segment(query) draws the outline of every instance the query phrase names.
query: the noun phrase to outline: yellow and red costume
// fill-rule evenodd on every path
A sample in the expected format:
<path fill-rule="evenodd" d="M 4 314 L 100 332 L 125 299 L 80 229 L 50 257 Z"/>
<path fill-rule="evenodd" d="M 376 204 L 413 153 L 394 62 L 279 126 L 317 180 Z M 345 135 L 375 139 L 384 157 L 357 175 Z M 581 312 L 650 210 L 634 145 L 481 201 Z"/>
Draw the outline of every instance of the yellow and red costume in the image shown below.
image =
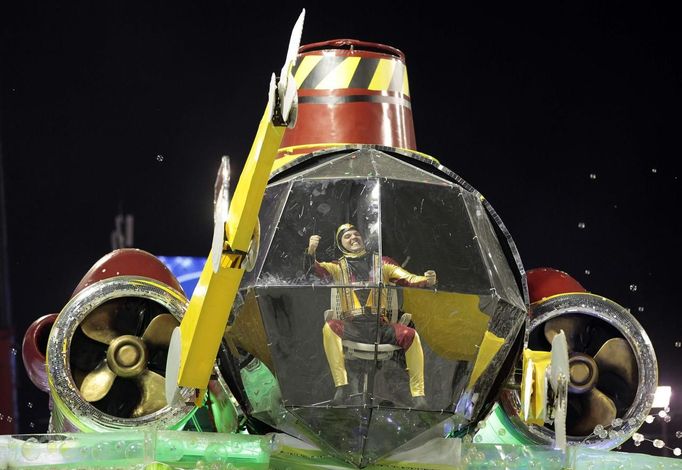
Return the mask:
<path fill-rule="evenodd" d="M 424 359 L 419 335 L 414 329 L 402 324 L 389 322 L 389 313 L 398 310 L 396 296 L 389 294 L 389 288 L 366 287 L 379 285 L 413 287 L 426 287 L 429 283 L 427 277 L 413 274 L 404 269 L 394 260 L 387 256 L 381 257 L 377 254 L 369 254 L 364 250 L 358 253 L 351 253 L 344 249 L 339 241 L 344 232 L 355 228 L 349 224 L 343 224 L 337 232 L 337 245 L 344 255 L 337 260 L 329 262 L 319 262 L 309 255 L 312 268 L 318 277 L 329 280 L 340 287 L 336 287 L 336 305 L 331 306 L 340 319 L 328 319 L 323 328 L 323 344 L 334 382 L 337 388 L 348 384 L 342 343 L 343 339 L 363 343 L 393 344 L 402 348 L 405 352 L 406 365 L 410 380 L 410 392 L 413 397 L 424 396 Z"/>

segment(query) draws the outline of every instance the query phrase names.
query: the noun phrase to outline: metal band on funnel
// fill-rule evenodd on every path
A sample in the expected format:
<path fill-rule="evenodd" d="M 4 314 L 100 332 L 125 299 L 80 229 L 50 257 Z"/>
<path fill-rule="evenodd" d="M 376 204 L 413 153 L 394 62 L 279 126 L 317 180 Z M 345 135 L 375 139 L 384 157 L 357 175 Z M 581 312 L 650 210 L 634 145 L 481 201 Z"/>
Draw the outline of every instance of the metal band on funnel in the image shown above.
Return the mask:
<path fill-rule="evenodd" d="M 348 39 L 340 39 L 302 46 L 293 72 L 298 88 L 299 105 L 297 123 L 295 127 L 286 131 L 278 157 L 290 161 L 297 156 L 342 144 L 373 144 L 415 150 L 416 147 L 407 74 L 403 53 L 397 49 L 385 45 Z"/>

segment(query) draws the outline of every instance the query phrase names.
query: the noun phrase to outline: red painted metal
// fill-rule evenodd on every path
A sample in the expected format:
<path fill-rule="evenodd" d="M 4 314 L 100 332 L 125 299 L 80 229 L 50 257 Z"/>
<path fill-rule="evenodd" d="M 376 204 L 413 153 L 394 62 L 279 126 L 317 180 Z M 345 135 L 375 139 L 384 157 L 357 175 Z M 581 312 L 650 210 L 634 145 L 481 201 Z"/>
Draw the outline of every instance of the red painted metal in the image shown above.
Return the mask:
<path fill-rule="evenodd" d="M 86 287 L 96 282 L 113 277 L 127 275 L 143 276 L 157 280 L 169 286 L 182 293 L 182 287 L 172 273 L 159 259 L 147 252 L 137 249 L 120 249 L 107 254 L 97 261 L 81 280 L 71 296 L 74 296 Z M 24 366 L 31 381 L 42 391 L 49 392 L 49 388 L 47 376 L 45 352 L 50 331 L 57 318 L 58 314 L 50 314 L 39 318 L 30 325 L 25 334 L 22 345 L 22 354 Z"/>
<path fill-rule="evenodd" d="M 116 250 L 104 256 L 94 264 L 81 280 L 74 291 L 73 296 L 89 285 L 102 280 L 117 276 L 128 275 L 134 275 L 148 277 L 164 283 L 169 286 L 182 293 L 183 291 L 181 286 L 175 277 L 167 267 L 157 258 L 148 252 L 137 249 L 128 248 Z"/>
<path fill-rule="evenodd" d="M 354 88 L 323 90 L 305 88 L 298 83 L 299 106 L 297 122 L 295 128 L 286 130 L 280 147 L 284 148 L 307 145 L 337 143 L 372 144 L 416 150 L 416 144 L 412 114 L 409 96 L 393 91 L 377 91 L 364 88 Z M 390 46 L 350 39 L 338 39 L 302 46 L 299 50 L 299 62 L 304 56 L 315 55 L 345 57 L 359 57 L 363 59 L 391 59 L 404 63 L 404 53 Z M 320 100 L 319 97 L 341 97 L 354 97 L 350 100 L 338 100 L 332 104 L 327 100 Z M 278 157 L 286 156 L 287 152 L 281 151 Z M 303 153 L 295 150 L 287 153 Z"/>
<path fill-rule="evenodd" d="M 551 268 L 537 268 L 527 271 L 527 280 L 530 300 L 531 304 L 537 302 L 545 298 L 560 294 L 582 292 L 588 291 L 576 280 L 568 274 L 562 271 Z"/>
<path fill-rule="evenodd" d="M 22 345 L 22 357 L 25 369 L 29 378 L 38 389 L 45 392 L 49 392 L 49 387 L 46 366 L 46 351 L 47 341 L 52 327 L 58 315 L 55 313 L 40 317 L 31 324 L 25 333 Z"/>

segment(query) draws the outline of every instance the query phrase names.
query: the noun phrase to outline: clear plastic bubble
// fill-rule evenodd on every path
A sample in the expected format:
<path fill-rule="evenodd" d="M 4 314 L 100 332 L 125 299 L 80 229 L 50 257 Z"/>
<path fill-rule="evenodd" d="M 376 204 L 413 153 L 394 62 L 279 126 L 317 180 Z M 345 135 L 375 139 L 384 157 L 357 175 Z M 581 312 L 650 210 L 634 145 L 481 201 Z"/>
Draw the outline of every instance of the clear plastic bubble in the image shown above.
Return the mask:
<path fill-rule="evenodd" d="M 658 416 L 662 418 L 664 418 L 668 415 L 666 411 L 665 410 L 661 410 L 658 412 Z"/>
<path fill-rule="evenodd" d="M 640 433 L 634 433 L 632 436 L 633 441 L 640 441 L 640 442 L 644 440 L 644 436 Z"/>
<path fill-rule="evenodd" d="M 612 426 L 615 427 L 620 427 L 623 423 L 622 419 L 620 418 L 615 418 L 612 422 Z"/>
<path fill-rule="evenodd" d="M 137 459 L 142 458 L 144 453 L 142 443 L 134 442 L 129 444 L 125 450 L 125 457 L 128 459 Z"/>
<path fill-rule="evenodd" d="M 603 430 L 597 434 L 600 439 L 604 439 L 607 438 L 608 434 L 609 433 L 605 430 Z"/>
<path fill-rule="evenodd" d="M 164 160 L 164 156 L 159 154 L 157 154 L 156 159 L 159 162 L 163 162 Z"/>
<path fill-rule="evenodd" d="M 644 310 L 645 310 L 643 306 L 639 306 L 638 309 L 639 312 L 644 312 Z"/>
<path fill-rule="evenodd" d="M 663 440 L 659 439 L 655 439 L 653 442 L 653 446 L 660 449 L 661 447 L 662 449 L 665 445 L 665 443 Z"/>
<path fill-rule="evenodd" d="M 647 415 L 645 419 L 645 422 L 650 424 L 651 422 L 652 424 L 655 418 L 651 415 Z"/>
<path fill-rule="evenodd" d="M 682 449 L 678 448 L 673 449 L 673 453 L 675 456 L 679 456 L 682 455 Z"/>
<path fill-rule="evenodd" d="M 664 422 L 668 423 L 671 422 L 672 419 L 670 415 L 667 415 L 663 418 Z"/>
<path fill-rule="evenodd" d="M 637 291 L 638 287 L 636 284 L 631 284 L 629 287 L 630 291 L 634 292 Z"/>
<path fill-rule="evenodd" d="M 37 439 L 33 437 L 27 439 L 25 443 L 22 446 L 21 451 L 22 455 L 26 460 L 31 461 L 37 460 L 41 454 L 41 450 Z"/>
<path fill-rule="evenodd" d="M 657 168 L 652 168 L 651 171 L 652 173 L 656 174 L 657 172 Z"/>
<path fill-rule="evenodd" d="M 634 445 L 638 447 L 641 445 L 641 441 L 634 441 Z"/>
<path fill-rule="evenodd" d="M 11 423 L 13 421 L 13 417 L 11 416 L 7 416 L 7 422 Z"/>
<path fill-rule="evenodd" d="M 507 433 L 506 429 L 504 428 L 500 428 L 497 433 L 500 436 L 505 436 Z"/>
<path fill-rule="evenodd" d="M 628 419 L 628 424 L 631 426 L 635 426 L 637 423 L 637 419 L 633 417 Z"/>
<path fill-rule="evenodd" d="M 585 269 L 584 272 L 586 275 L 590 275 L 591 273 L 592 272 L 588 269 Z"/>
<path fill-rule="evenodd" d="M 593 430 L 594 434 L 599 434 L 604 428 L 602 424 L 597 424 Z"/>
<path fill-rule="evenodd" d="M 577 225 L 579 229 L 584 229 L 586 228 L 586 224 L 583 222 L 579 222 Z"/>
<path fill-rule="evenodd" d="M 589 176 L 590 179 L 595 180 L 597 179 L 597 175 L 595 173 L 591 173 Z"/>
<path fill-rule="evenodd" d="M 35 427 L 35 423 L 31 422 L 29 423 L 29 427 L 33 429 Z"/>
<path fill-rule="evenodd" d="M 609 439 L 614 439 L 618 437 L 618 435 L 616 431 L 612 429 L 608 431 L 608 435 Z"/>
<path fill-rule="evenodd" d="M 682 431 L 678 430 L 677 432 L 676 430 L 675 436 L 678 438 L 682 438 Z"/>
<path fill-rule="evenodd" d="M 32 402 L 28 402 L 27 405 L 27 406 L 29 409 L 33 408 L 33 404 Z"/>
<path fill-rule="evenodd" d="M 477 443 L 483 442 L 481 441 L 483 440 L 482 436 L 478 435 L 477 434 L 474 438 L 474 442 Z"/>
<path fill-rule="evenodd" d="M 16 356 L 17 354 L 17 350 L 16 348 L 12 348 L 11 347 L 10 352 L 12 356 Z"/>
<path fill-rule="evenodd" d="M 671 412 L 670 411 L 670 407 L 668 406 L 664 407 L 663 410 L 667 413 Z"/>
<path fill-rule="evenodd" d="M 676 341 L 675 343 L 675 347 L 677 348 L 681 348 L 682 346 L 682 341 Z"/>

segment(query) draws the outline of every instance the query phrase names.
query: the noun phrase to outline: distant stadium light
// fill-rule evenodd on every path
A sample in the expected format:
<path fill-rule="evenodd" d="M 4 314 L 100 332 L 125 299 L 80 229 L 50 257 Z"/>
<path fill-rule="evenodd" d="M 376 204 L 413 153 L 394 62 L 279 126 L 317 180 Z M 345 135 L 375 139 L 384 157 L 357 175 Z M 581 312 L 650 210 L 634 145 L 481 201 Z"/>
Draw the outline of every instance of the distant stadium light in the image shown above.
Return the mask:
<path fill-rule="evenodd" d="M 670 386 L 659 386 L 656 390 L 653 401 L 652 408 L 665 408 L 669 406 L 672 391 Z"/>

